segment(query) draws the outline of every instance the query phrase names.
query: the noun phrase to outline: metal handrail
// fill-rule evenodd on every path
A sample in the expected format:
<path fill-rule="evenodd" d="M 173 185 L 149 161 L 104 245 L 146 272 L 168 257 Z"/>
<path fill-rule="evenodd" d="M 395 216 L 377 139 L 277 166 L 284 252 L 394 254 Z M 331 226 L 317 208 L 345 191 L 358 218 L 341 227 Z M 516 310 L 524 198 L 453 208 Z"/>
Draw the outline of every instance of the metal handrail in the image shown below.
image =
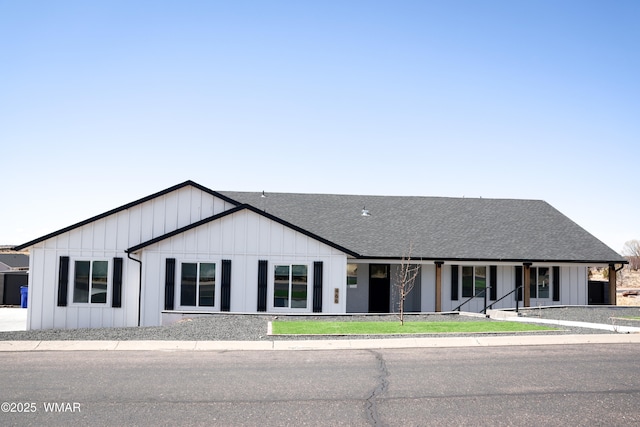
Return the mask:
<path fill-rule="evenodd" d="M 454 309 L 451 311 L 460 311 L 460 308 L 470 301 L 479 296 L 484 295 L 486 298 L 486 293 L 487 289 L 490 289 L 490 287 L 488 287 L 483 290 L 472 296 L 466 300 Z"/>
<path fill-rule="evenodd" d="M 493 305 L 497 303 L 508 296 L 516 292 L 521 289 L 523 286 L 522 284 L 514 289 L 497 300 L 488 305 L 485 304 L 483 311 L 485 314 L 487 308 L 492 309 L 493 309 Z M 516 296 L 516 313 L 520 312 L 519 311 L 519 300 Z"/>

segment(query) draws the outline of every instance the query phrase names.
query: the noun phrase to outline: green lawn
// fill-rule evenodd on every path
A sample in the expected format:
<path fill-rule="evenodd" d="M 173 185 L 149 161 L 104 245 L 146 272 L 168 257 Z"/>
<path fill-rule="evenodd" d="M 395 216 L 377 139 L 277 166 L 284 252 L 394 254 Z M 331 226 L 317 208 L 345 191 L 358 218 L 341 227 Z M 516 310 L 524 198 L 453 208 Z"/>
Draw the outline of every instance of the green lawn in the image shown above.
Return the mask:
<path fill-rule="evenodd" d="M 552 327 L 511 322 L 471 321 L 462 321 L 406 322 L 403 327 L 399 321 L 395 322 L 390 321 L 382 322 L 378 321 L 364 322 L 357 321 L 351 322 L 304 321 L 273 321 L 272 326 L 272 334 L 277 335 L 366 335 L 389 334 L 426 334 L 449 333 L 488 333 L 557 330 Z"/>

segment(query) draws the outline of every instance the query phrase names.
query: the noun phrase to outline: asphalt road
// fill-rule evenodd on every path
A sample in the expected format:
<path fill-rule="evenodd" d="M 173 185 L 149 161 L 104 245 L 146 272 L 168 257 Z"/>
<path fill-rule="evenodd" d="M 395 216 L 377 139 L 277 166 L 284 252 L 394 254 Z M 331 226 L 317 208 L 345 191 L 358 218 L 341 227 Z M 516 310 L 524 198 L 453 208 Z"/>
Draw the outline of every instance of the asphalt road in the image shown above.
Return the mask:
<path fill-rule="evenodd" d="M 635 362 L 640 351 L 640 344 L 560 346 L 313 351 L 174 352 L 98 351 L 0 353 L 0 425 L 249 425 L 253 426 L 344 425 L 492 425 L 596 425 L 619 426 L 640 424 L 640 376 Z"/>

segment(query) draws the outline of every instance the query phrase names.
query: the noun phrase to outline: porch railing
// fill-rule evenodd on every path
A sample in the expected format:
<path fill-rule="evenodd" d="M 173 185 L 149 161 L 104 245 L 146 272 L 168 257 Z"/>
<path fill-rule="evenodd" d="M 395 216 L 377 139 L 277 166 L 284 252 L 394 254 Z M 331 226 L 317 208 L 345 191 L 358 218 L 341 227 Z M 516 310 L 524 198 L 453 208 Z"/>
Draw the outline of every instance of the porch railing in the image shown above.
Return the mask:
<path fill-rule="evenodd" d="M 522 289 L 523 285 L 520 285 L 514 289 L 497 300 L 492 302 L 488 305 L 487 305 L 485 300 L 485 306 L 482 312 L 486 314 L 486 308 L 493 309 L 493 305 L 497 303 L 505 298 L 510 295 Z M 516 297 L 516 306 L 515 310 L 517 314 L 519 311 L 519 299 L 520 298 Z"/>
<path fill-rule="evenodd" d="M 492 309 L 494 304 L 495 304 L 512 294 L 522 289 L 523 285 L 520 285 L 503 296 L 495 301 L 491 302 L 487 305 L 487 292 L 492 288 L 488 285 L 485 289 L 470 297 L 455 308 L 451 311 L 460 311 L 462 306 L 463 306 L 472 300 L 478 297 L 484 297 L 484 306 L 481 312 L 485 315 L 487 308 Z M 520 312 L 519 311 L 519 298 L 516 298 L 516 313 Z"/>
<path fill-rule="evenodd" d="M 455 308 L 454 307 L 453 311 L 460 311 L 461 307 L 477 297 L 484 296 L 485 302 L 485 310 L 486 310 L 486 300 L 487 294 L 486 296 L 487 290 L 491 288 L 489 287 L 488 287 L 470 297 Z M 484 311 L 482 312 L 486 314 L 486 311 Z"/>

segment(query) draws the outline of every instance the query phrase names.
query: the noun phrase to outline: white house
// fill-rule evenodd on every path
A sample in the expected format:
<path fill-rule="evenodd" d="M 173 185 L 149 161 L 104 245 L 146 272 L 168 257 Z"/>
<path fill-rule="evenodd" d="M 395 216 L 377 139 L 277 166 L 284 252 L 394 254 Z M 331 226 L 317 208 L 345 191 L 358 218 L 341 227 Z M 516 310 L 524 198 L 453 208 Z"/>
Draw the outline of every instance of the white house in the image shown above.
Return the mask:
<path fill-rule="evenodd" d="M 406 304 L 407 311 L 433 312 L 454 310 L 464 302 L 463 311 L 481 311 L 490 304 L 497 308 L 515 306 L 517 297 L 523 306 L 544 305 L 588 304 L 587 266 L 609 266 L 611 271 L 626 260 L 544 201 L 422 197 L 361 196 L 306 194 L 218 192 L 188 181 L 16 247 L 30 252 L 28 329 L 161 325 L 163 313 L 202 311 L 206 312 L 335 313 L 390 312 L 395 311 L 394 274 L 411 245 L 411 263 L 421 265 L 417 283 Z M 615 274 L 611 273 L 610 293 L 615 297 Z"/>

